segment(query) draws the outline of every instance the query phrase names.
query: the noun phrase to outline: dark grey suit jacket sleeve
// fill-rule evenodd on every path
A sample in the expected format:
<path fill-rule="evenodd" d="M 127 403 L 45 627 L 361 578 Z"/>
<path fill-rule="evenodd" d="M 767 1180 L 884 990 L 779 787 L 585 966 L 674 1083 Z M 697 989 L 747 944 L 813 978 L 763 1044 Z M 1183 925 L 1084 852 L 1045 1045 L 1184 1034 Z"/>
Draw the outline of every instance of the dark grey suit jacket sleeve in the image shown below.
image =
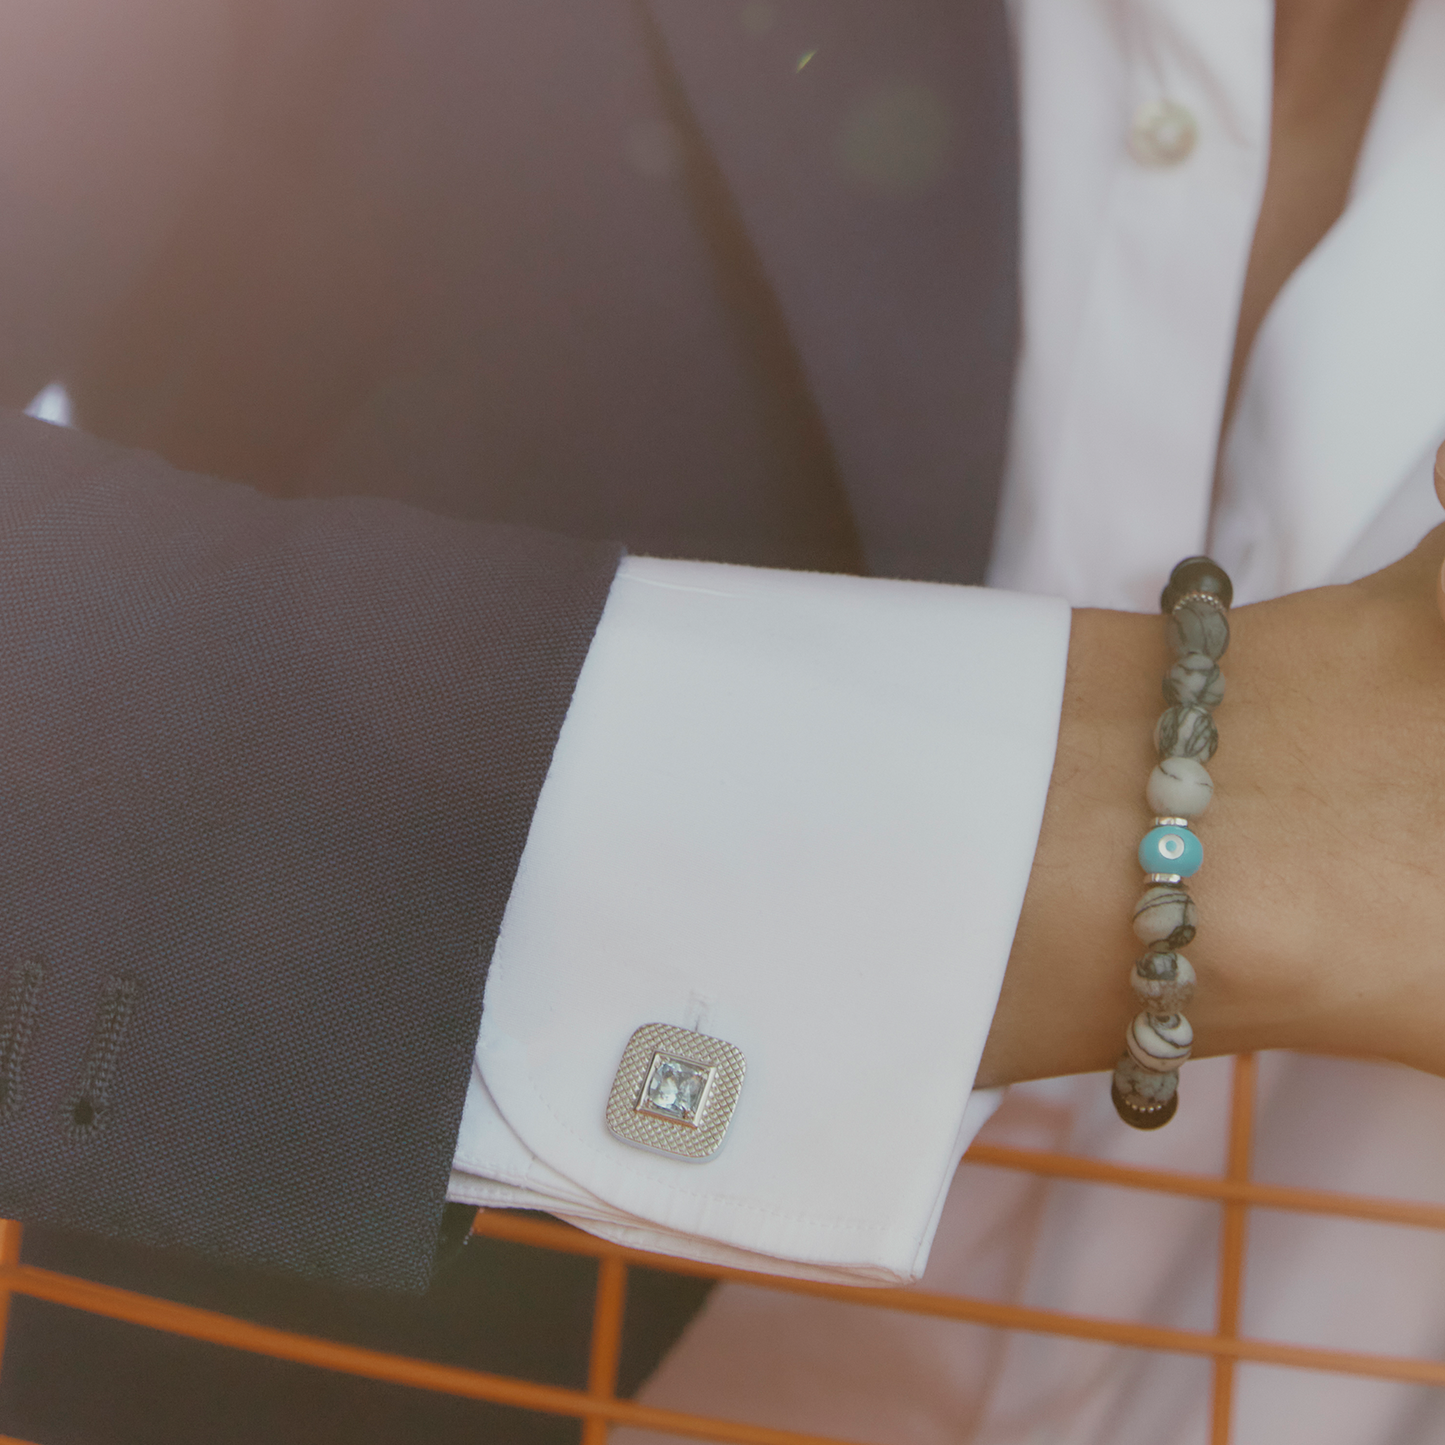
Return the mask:
<path fill-rule="evenodd" d="M 1017 313 L 1015 120 L 1001 0 L 787 0 L 763 34 L 712 0 L 309 0 L 236 8 L 229 40 L 92 1 L 86 19 L 0 48 L 0 94 L 67 122 L 0 130 L 0 174 L 17 200 L 1 241 L 0 332 L 0 399 L 17 402 L 62 377 L 88 431 L 263 488 L 278 501 L 17 419 L 0 428 L 0 1213 L 322 1276 L 404 1286 L 425 1280 L 476 1029 L 483 972 L 553 743 L 616 561 L 612 547 L 547 536 L 619 537 L 639 553 L 955 581 L 982 575 L 1005 444 Z"/>
<path fill-rule="evenodd" d="M 484 973 L 548 760 L 616 564 L 616 548 L 514 528 L 438 518 L 387 500 L 285 501 L 175 471 L 156 459 L 7 414 L 0 436 L 0 1213 L 336 1279 L 412 1289 L 426 1284 L 479 1019 Z"/>

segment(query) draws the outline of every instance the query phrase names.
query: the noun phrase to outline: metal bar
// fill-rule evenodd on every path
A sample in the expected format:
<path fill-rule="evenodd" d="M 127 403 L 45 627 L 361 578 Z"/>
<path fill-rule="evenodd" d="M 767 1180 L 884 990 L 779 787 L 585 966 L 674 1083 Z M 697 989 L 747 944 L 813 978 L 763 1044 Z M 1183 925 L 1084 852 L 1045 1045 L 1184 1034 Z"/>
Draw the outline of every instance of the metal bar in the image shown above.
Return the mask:
<path fill-rule="evenodd" d="M 172 1333 L 343 1372 L 539 1411 L 578 1417 L 584 1422 L 583 1445 L 604 1445 L 611 1422 L 735 1445 L 847 1445 L 830 1439 L 646 1407 L 615 1398 L 629 1264 L 969 1323 L 1207 1358 L 1215 1364 L 1212 1445 L 1229 1445 L 1234 1365 L 1237 1360 L 1445 1387 L 1445 1362 L 1318 1348 L 1239 1337 L 1239 1319 L 1246 1268 L 1247 1210 L 1262 1208 L 1445 1230 L 1445 1207 L 1257 1183 L 1249 1178 L 1255 1072 L 1251 1057 L 1236 1060 L 1227 1167 L 1224 1177 L 1130 1167 L 1063 1154 L 975 1143 L 964 1163 L 1215 1201 L 1222 1205 L 1219 1311 L 1214 1334 L 947 1296 L 919 1290 L 847 1286 L 765 1275 L 627 1249 L 553 1221 L 499 1211 L 480 1211 L 474 1227 L 479 1234 L 598 1259 L 598 1277 L 587 1391 L 575 1391 L 377 1352 L 275 1329 L 19 1264 L 21 1225 L 0 1220 L 0 1352 L 10 1296 L 17 1292 Z M 29 1445 L 2 1435 L 0 1445 Z"/>
<path fill-rule="evenodd" d="M 1237 1340 L 1243 1284 L 1249 1205 L 1237 1199 L 1222 1204 L 1218 1303 L 1216 1333 L 1223 1340 Z M 1226 1170 L 1226 1179 L 1237 1182 L 1247 1181 L 1251 1170 L 1256 1070 L 1253 1055 L 1240 1055 L 1234 1061 Z M 1235 1360 L 1221 1355 L 1213 1360 L 1211 1445 L 1229 1445 L 1232 1430 Z"/>
<path fill-rule="evenodd" d="M 59 1274 L 29 1265 L 0 1270 L 0 1287 L 103 1316 L 233 1348 L 364 1377 L 541 1412 L 583 1418 L 596 1415 L 612 1422 L 729 1445 L 858 1445 L 848 1441 L 699 1416 L 619 1400 L 603 1401 L 578 1391 L 380 1352 L 263 1326 L 229 1316 Z"/>
<path fill-rule="evenodd" d="M 964 1157 L 964 1164 L 1003 1168 L 1050 1177 L 1068 1178 L 1114 1186 L 1243 1204 L 1286 1212 L 1328 1215 L 1445 1231 L 1445 1206 L 1313 1190 L 1168 1170 L 1139 1169 L 1071 1155 L 975 1143 Z"/>
<path fill-rule="evenodd" d="M 1138 1348 L 1207 1357 L 1224 1357 L 1286 1367 L 1341 1373 L 1445 1387 L 1445 1362 L 1311 1347 L 1258 1339 L 1222 1339 L 1213 1334 L 937 1294 L 910 1288 L 856 1287 L 761 1274 L 628 1249 L 562 1225 L 498 1211 L 483 1211 L 477 1216 L 476 1231 L 489 1237 L 585 1255 L 613 1253 L 631 1264 L 693 1276 L 729 1280 L 783 1292 L 804 1294 L 867 1307 L 879 1307 L 1001 1328 L 1084 1339 Z"/>
<path fill-rule="evenodd" d="M 625 1313 L 627 1281 L 627 1264 L 620 1259 L 610 1256 L 599 1259 L 589 1362 L 588 1395 L 595 1400 L 612 1401 L 615 1395 Z M 607 1416 L 594 1413 L 585 1418 L 581 1445 L 607 1445 L 609 1429 Z"/>
<path fill-rule="evenodd" d="M 9 1269 L 19 1265 L 23 1235 L 23 1225 L 17 1221 L 0 1219 L 0 1270 Z M 0 1276 L 0 1366 L 2 1366 L 9 1315 L 11 1291 L 4 1284 L 3 1276 Z"/>

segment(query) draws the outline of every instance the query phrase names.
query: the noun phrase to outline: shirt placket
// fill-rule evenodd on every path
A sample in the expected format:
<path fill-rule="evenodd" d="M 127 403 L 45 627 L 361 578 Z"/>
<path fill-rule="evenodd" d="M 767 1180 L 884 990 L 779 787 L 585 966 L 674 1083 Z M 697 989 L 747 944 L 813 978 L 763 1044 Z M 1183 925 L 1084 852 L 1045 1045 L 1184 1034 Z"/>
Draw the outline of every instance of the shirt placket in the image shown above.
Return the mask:
<path fill-rule="evenodd" d="M 1267 165 L 1272 7 L 1264 0 L 1150 0 L 1117 6 L 1094 3 L 1095 22 L 1116 48 L 1117 64 L 1101 81 L 1097 65 L 1072 73 L 1039 45 L 1031 57 L 1028 20 L 1022 23 L 1026 162 L 1049 181 L 1080 165 L 1092 171 L 1104 193 L 1045 215 L 1025 177 L 1025 351 L 1019 381 L 1014 447 L 994 575 L 996 584 L 1063 594 L 1077 604 L 1150 608 L 1173 562 L 1205 545 L 1218 434 L 1242 287 Z M 1069 114 L 1075 107 L 1109 121 L 1073 130 Z M 1077 294 L 1060 304 L 1060 277 L 1072 273 Z M 1107 99 L 1086 90 L 1101 83 L 1113 87 Z M 1091 264 L 1079 266 L 1077 247 L 1092 251 Z M 1046 297 L 1055 315 L 1040 312 Z"/>

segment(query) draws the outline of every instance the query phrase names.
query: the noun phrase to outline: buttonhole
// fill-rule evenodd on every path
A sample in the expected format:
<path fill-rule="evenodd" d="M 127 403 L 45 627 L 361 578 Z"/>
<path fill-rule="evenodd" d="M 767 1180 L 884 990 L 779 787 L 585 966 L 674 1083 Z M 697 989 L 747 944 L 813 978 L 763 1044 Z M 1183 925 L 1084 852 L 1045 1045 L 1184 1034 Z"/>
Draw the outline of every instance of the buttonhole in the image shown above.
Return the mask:
<path fill-rule="evenodd" d="M 12 1118 L 20 1108 L 23 1061 L 34 1029 L 39 991 L 43 977 L 43 965 L 39 958 L 30 958 L 17 963 L 11 970 L 0 1012 L 0 1120 Z"/>
<path fill-rule="evenodd" d="M 77 1084 L 64 1111 L 64 1129 L 71 1143 L 83 1142 L 96 1135 L 109 1121 L 113 1110 L 112 1091 L 117 1060 L 134 1008 L 139 989 L 134 979 L 111 975 L 106 981 L 101 993 L 92 1040 Z"/>

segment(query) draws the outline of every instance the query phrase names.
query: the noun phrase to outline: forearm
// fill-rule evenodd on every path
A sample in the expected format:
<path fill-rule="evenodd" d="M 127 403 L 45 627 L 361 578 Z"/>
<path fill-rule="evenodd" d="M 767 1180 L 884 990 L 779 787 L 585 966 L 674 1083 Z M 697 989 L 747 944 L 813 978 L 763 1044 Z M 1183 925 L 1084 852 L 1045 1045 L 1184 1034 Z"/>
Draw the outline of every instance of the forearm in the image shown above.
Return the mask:
<path fill-rule="evenodd" d="M 1153 763 L 1150 732 L 1159 708 L 1157 683 L 1165 651 L 1158 619 L 1124 613 L 1078 609 L 1074 614 L 1059 740 L 1043 824 L 1018 929 L 978 1079 L 981 1086 L 1112 1067 L 1131 1011 L 1127 963 L 1140 949 L 1128 923 L 1140 880 L 1130 860 L 1144 821 L 1143 784 Z"/>
<path fill-rule="evenodd" d="M 1445 1071 L 1438 1021 L 1445 1012 L 1445 984 L 1433 962 L 1445 920 L 1435 838 L 1442 813 L 1440 692 L 1445 679 L 1445 642 L 1432 601 L 1441 543 L 1432 538 L 1402 563 L 1353 586 L 1321 589 L 1234 611 L 1218 754 L 1210 765 L 1217 793 L 1198 829 L 1207 858 L 1190 886 L 1201 914 L 1198 937 L 1185 950 L 1200 979 L 1189 1013 L 1199 1055 L 1275 1047 L 1387 1057 L 1436 1072 Z M 1150 819 L 1143 787 L 1153 763 L 1152 728 L 1163 705 L 1158 682 L 1167 660 L 1159 618 L 1082 610 L 1075 614 L 1059 742 L 1039 847 L 978 1083 L 990 1084 L 1111 1067 L 1136 1004 L 1128 984 L 1129 964 L 1143 949 L 1129 923 L 1142 883 L 1133 852 Z"/>

